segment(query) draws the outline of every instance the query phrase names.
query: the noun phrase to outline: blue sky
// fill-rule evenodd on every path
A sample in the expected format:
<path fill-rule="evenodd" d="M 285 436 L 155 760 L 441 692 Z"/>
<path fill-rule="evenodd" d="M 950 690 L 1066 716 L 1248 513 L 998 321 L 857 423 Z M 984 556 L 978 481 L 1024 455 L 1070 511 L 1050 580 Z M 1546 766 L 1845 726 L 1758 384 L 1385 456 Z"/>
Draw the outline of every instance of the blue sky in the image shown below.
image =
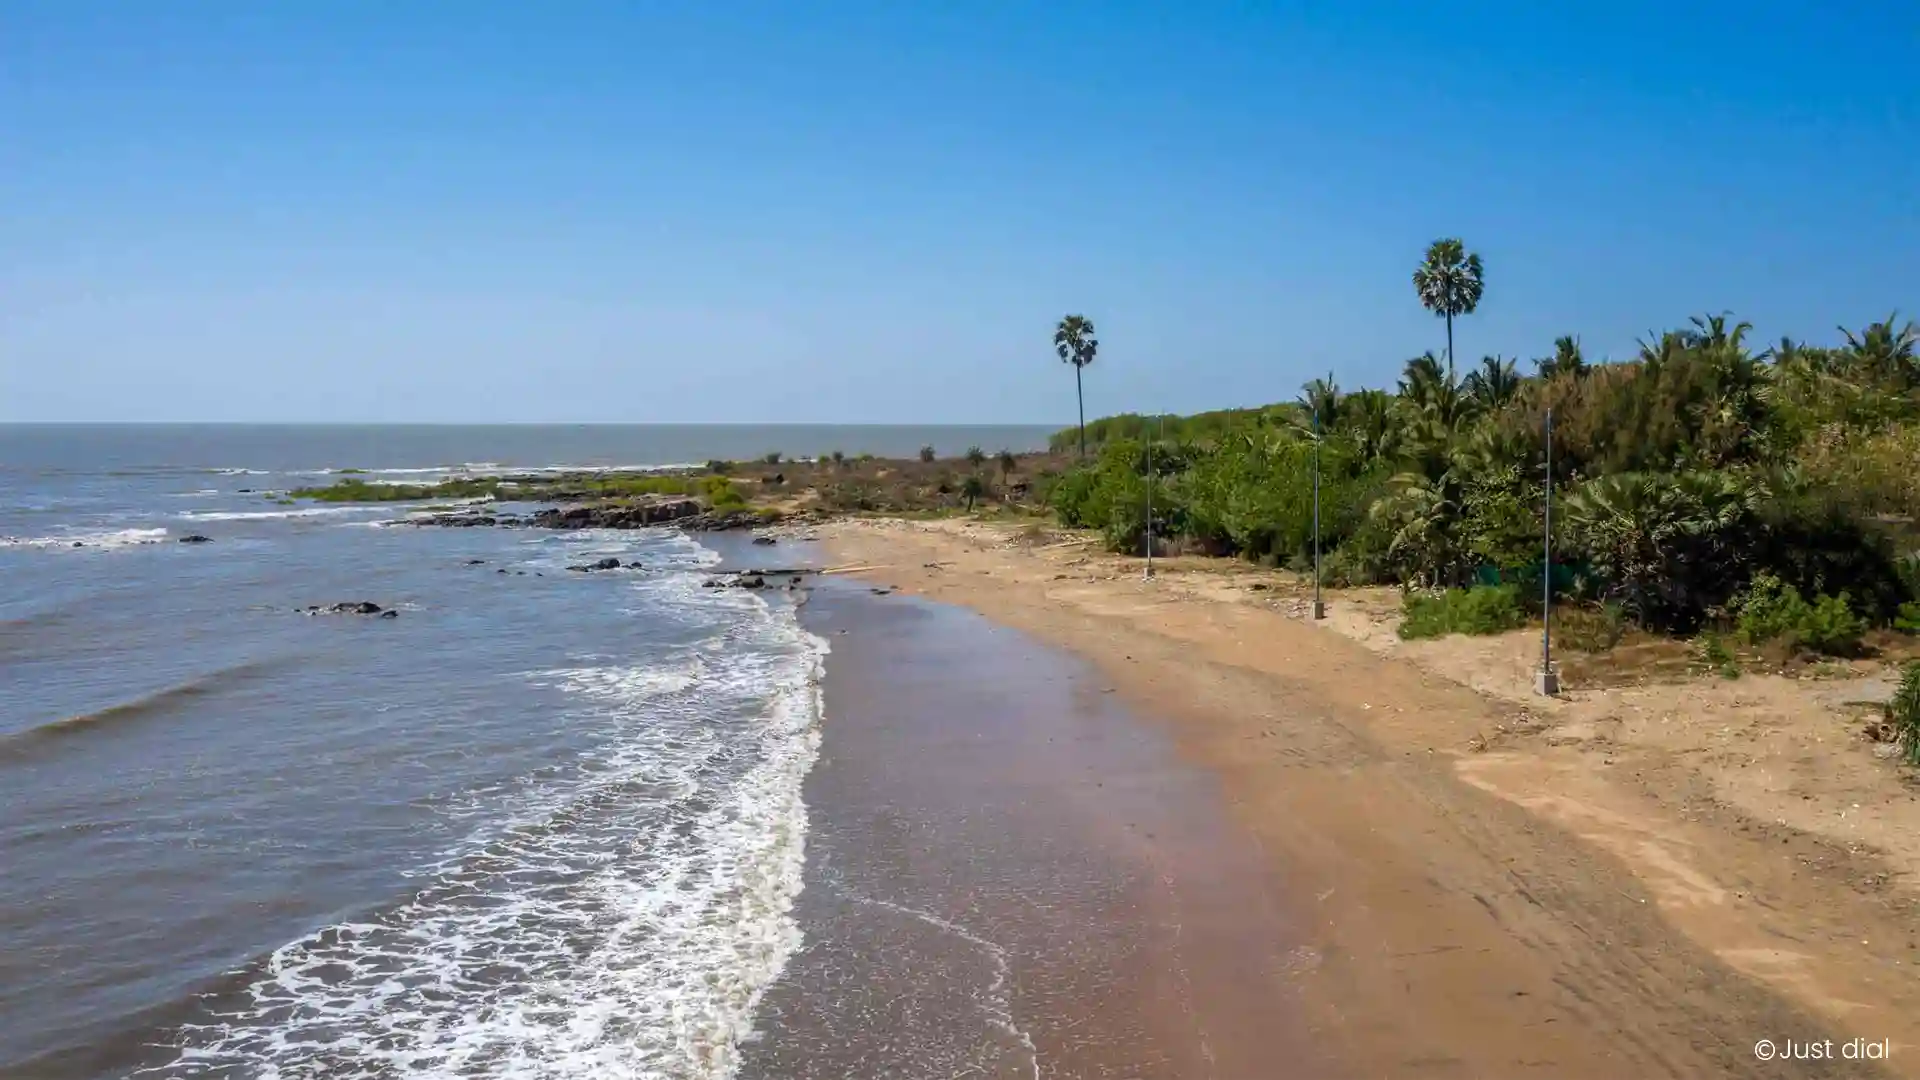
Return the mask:
<path fill-rule="evenodd" d="M 11 0 L 0 7 L 0 420 L 1063 422 L 1074 415 L 1071 371 L 1051 355 L 1050 328 L 1067 311 L 1095 318 L 1104 350 L 1087 374 L 1088 412 L 1197 409 L 1291 398 L 1305 379 L 1332 370 L 1344 387 L 1387 384 L 1406 357 L 1443 344 L 1442 325 L 1416 305 L 1408 277 L 1427 241 L 1459 234 L 1487 260 L 1487 299 L 1457 330 L 1460 356 L 1545 354 L 1558 333 L 1579 333 L 1591 354 L 1630 354 L 1635 338 L 1704 310 L 1733 309 L 1760 335 L 1826 339 L 1899 308 L 1920 316 L 1920 15 L 1910 4 L 1401 4 L 845 3 L 125 2 Z"/>

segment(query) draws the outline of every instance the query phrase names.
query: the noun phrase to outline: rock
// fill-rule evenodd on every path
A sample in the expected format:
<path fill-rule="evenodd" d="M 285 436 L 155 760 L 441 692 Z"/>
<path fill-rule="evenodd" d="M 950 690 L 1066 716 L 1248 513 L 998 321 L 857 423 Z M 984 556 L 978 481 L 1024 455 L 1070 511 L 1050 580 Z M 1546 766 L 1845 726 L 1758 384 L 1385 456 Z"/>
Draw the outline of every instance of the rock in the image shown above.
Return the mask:
<path fill-rule="evenodd" d="M 484 565 L 487 560 L 481 559 L 469 559 L 465 564 L 470 566 L 475 565 Z"/>
<path fill-rule="evenodd" d="M 703 584 L 703 588 L 716 588 L 723 587 L 723 583 L 716 579 L 708 579 Z"/>
<path fill-rule="evenodd" d="M 562 529 L 598 528 L 617 529 L 631 529 L 671 523 L 691 518 L 702 513 L 702 504 L 693 498 L 667 497 L 620 503 L 605 503 L 545 509 L 538 511 L 525 520 L 525 524 L 535 527 Z"/>
<path fill-rule="evenodd" d="M 179 543 L 198 544 L 211 542 L 211 538 L 198 534 L 194 534 L 179 538 Z"/>
<path fill-rule="evenodd" d="M 764 577 L 756 575 L 746 576 L 736 579 L 733 583 L 734 587 L 753 589 L 759 589 L 764 588 L 766 583 Z"/>
<path fill-rule="evenodd" d="M 619 569 L 622 565 L 619 559 L 608 556 L 590 564 L 584 564 L 569 566 L 568 570 L 580 572 L 588 572 Z"/>
<path fill-rule="evenodd" d="M 752 544 L 762 546 L 770 546 L 776 544 L 776 538 L 772 536 L 763 535 L 753 537 Z"/>
<path fill-rule="evenodd" d="M 379 617 L 385 619 L 395 619 L 399 617 L 399 612 L 396 610 L 389 609 L 379 613 Z"/>
<path fill-rule="evenodd" d="M 508 569 L 504 568 L 500 568 L 496 570 L 497 575 L 498 574 L 504 575 L 509 573 Z"/>
<path fill-rule="evenodd" d="M 326 606 L 312 605 L 300 610 L 307 614 L 341 614 L 384 615 L 388 617 L 397 617 L 397 612 L 387 610 L 372 602 L 362 601 L 360 602 L 341 602 Z"/>

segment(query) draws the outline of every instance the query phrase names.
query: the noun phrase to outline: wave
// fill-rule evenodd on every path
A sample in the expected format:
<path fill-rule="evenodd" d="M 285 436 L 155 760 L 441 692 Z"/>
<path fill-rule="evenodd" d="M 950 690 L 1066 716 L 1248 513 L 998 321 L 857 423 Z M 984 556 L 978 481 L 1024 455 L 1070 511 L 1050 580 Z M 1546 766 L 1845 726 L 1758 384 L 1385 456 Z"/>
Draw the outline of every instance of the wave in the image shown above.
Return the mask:
<path fill-rule="evenodd" d="M 40 754 L 65 740 L 175 710 L 196 700 L 261 674 L 277 666 L 276 660 L 252 660 L 207 672 L 186 680 L 104 708 L 51 721 L 0 737 L 0 763 L 15 761 Z"/>
<path fill-rule="evenodd" d="M 351 505 L 301 508 L 266 511 L 186 511 L 176 516 L 180 519 L 190 521 L 237 521 L 285 519 L 379 513 L 388 512 L 378 505 Z"/>
<path fill-rule="evenodd" d="M 176 1035 L 176 1058 L 139 1075 L 395 1076 L 509 1075 L 530 1080 L 578 1076 L 716 1080 L 732 1076 L 757 1003 L 801 942 L 791 908 L 802 886 L 806 827 L 802 783 L 818 754 L 825 641 L 803 630 L 791 608 L 748 595 L 716 596 L 688 572 L 644 586 L 719 631 L 720 652 L 688 648 L 643 665 L 595 662 L 526 676 L 577 703 L 579 723 L 603 725 L 610 738 L 566 770 L 530 778 L 518 795 L 481 791 L 464 811 L 484 820 L 467 842 L 415 875 L 419 885 L 385 909 L 335 923 L 276 950 Z"/>
<path fill-rule="evenodd" d="M 79 548 L 93 550 L 107 550 L 158 543 L 165 539 L 169 531 L 164 528 L 140 528 L 86 532 L 77 532 L 50 536 L 32 537 L 0 537 L 0 548 L 11 547 L 55 549 Z"/>

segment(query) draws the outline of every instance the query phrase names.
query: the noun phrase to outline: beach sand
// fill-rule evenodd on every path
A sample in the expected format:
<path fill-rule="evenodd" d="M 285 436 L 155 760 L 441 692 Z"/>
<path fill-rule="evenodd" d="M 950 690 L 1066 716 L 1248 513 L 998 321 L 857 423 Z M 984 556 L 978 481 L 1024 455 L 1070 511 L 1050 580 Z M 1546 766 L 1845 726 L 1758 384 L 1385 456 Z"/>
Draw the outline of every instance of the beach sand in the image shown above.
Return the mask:
<path fill-rule="evenodd" d="M 810 818 L 805 886 L 796 912 L 806 943 L 762 1002 L 741 1075 L 752 1080 L 867 1077 L 1235 1077 L 1340 1075 L 1299 1000 L 1299 976 L 1311 959 L 1305 929 L 1253 838 L 1234 821 L 1214 774 L 1181 758 L 1163 729 L 1132 714 L 1092 664 L 959 608 L 870 593 L 862 583 L 824 580 L 803 611 L 808 627 L 830 640 L 823 749 L 805 790 Z"/>
<path fill-rule="evenodd" d="M 1145 735 L 1124 775 L 1132 791 L 1208 791 L 1225 813 L 1203 830 L 1208 849 L 1258 851 L 1252 866 L 1229 859 L 1236 899 L 1219 918 L 1255 973 L 1235 968 L 1231 948 L 1183 972 L 1190 1008 L 1170 994 L 1057 1002 L 1011 997 L 1011 1023 L 1030 1023 L 1041 1075 L 1548 1077 L 1915 1075 L 1920 1049 L 1906 927 L 1804 870 L 1813 841 L 1786 830 L 1675 816 L 1645 796 L 1669 777 L 1612 778 L 1508 747 L 1482 754 L 1490 738 L 1530 723 L 1517 709 L 1273 610 L 1218 601 L 1130 576 L 1084 572 L 1068 554 L 940 527 L 850 521 L 820 530 L 831 558 L 870 584 L 903 590 L 874 603 L 908 605 L 907 593 L 966 607 L 1031 640 L 1071 650 L 1133 728 L 1162 733 L 1159 752 Z M 997 770 L 958 751 L 982 720 L 927 705 L 956 725 L 952 746 L 868 771 L 909 777 L 932 798 L 924 844 L 898 838 L 934 877 L 954 860 L 994 862 L 1018 830 L 942 823 L 965 800 L 1002 805 Z M 1097 918 L 1055 925 L 1010 907 L 995 932 L 1022 934 L 1021 947 L 1092 977 L 1114 962 L 1062 930 L 1099 923 Z M 1031 1019 L 1049 1008 L 1147 1033 L 1082 1070 L 1048 1055 L 1072 1049 L 1059 1024 Z M 831 667 L 828 722 L 883 736 L 877 713 L 953 694 L 936 683 L 840 694 L 848 708 L 833 708 Z M 1025 748 L 1015 774 L 1062 786 L 1117 765 L 1074 742 Z M 1852 1036 L 1892 1040 L 1891 1073 L 1854 1060 L 1759 1061 L 1756 1041 L 1832 1043 L 1838 1054 Z M 940 634 L 881 631 L 892 671 L 939 664 Z M 1249 1067 L 1223 1068 L 1191 1033 L 1245 1030 Z M 1125 810 L 1096 801 L 1076 835 L 1110 851 L 1125 850 L 1109 830 Z M 1177 952 L 1134 953 L 1126 983 L 1171 979 Z M 1135 867 L 1193 847 L 1132 836 Z M 1840 948 L 1841 937 L 1898 944 L 1884 953 Z M 1058 701 L 1020 699 L 1027 717 L 1052 715 Z M 829 753 L 818 779 L 827 786 L 843 763 Z M 1167 1058 L 1128 1058 L 1128 1047 L 1165 1050 Z M 1264 913 L 1233 929 L 1236 911 Z"/>

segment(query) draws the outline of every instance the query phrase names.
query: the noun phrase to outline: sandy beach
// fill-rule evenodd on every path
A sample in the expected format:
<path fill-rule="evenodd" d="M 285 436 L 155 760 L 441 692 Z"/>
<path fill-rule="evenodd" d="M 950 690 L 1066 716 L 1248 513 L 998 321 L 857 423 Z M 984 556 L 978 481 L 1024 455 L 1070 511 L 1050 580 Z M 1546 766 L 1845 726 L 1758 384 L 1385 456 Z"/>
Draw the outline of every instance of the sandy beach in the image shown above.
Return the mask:
<path fill-rule="evenodd" d="M 871 584 L 959 606 L 1082 658 L 1114 700 L 1165 734 L 1170 760 L 1210 776 L 1237 835 L 1253 843 L 1266 870 L 1257 887 L 1290 958 L 1257 989 L 1231 996 L 1238 1015 L 1270 1014 L 1277 1034 L 1297 1015 L 1321 1061 L 1294 1060 L 1284 1035 L 1267 1071 L 1177 1069 L 1165 1075 L 1555 1077 L 1920 1075 L 1920 980 L 1915 980 L 1904 887 L 1879 853 L 1780 821 L 1764 820 L 1735 804 L 1682 753 L 1568 738 L 1562 729 L 1586 722 L 1577 702 L 1531 706 L 1372 645 L 1352 603 L 1317 626 L 1263 584 L 1253 589 L 1219 564 L 1167 566 L 1153 582 L 1140 580 L 1138 563 L 1095 554 L 1087 544 L 1032 528 L 952 522 L 848 521 L 818 529 L 832 561 Z M 1835 1060 L 1762 1061 L 1754 1047 L 1830 1043 Z M 1850 1039 L 1890 1041 L 1887 1065 L 1842 1058 Z M 1037 1038 L 1042 1075 L 1107 1075 L 1046 1069 L 1051 1044 Z M 1153 774 L 1131 779 L 1151 791 Z"/>

